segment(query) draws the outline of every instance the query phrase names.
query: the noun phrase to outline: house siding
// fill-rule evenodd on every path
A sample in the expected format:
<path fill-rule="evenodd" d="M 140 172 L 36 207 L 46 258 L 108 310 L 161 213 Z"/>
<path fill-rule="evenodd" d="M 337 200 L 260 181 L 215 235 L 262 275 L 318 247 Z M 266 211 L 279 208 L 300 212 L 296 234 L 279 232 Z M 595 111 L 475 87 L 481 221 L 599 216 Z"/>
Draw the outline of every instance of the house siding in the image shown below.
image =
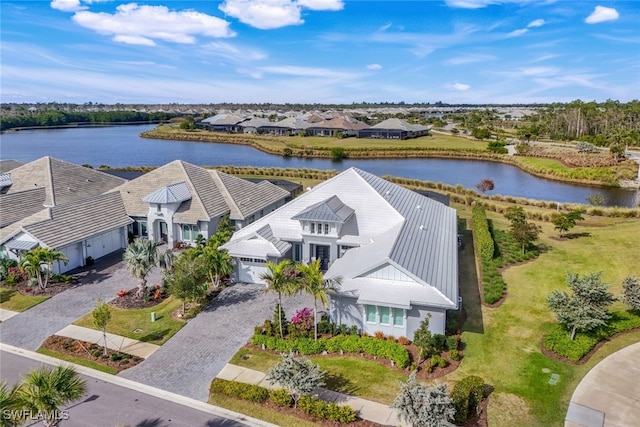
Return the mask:
<path fill-rule="evenodd" d="M 329 312 L 330 320 L 338 325 L 343 324 L 350 326 L 355 325 L 361 332 L 363 329 L 363 315 L 362 306 L 357 304 L 357 298 L 353 298 L 342 296 L 331 295 L 329 307 Z"/>
<path fill-rule="evenodd" d="M 430 307 L 414 306 L 409 310 L 407 310 L 406 316 L 407 320 L 406 324 L 407 328 L 407 338 L 412 339 L 414 333 L 420 326 L 421 321 L 429 316 L 429 328 L 432 334 L 445 334 L 446 318 L 446 311 L 443 309 L 439 309 Z"/>

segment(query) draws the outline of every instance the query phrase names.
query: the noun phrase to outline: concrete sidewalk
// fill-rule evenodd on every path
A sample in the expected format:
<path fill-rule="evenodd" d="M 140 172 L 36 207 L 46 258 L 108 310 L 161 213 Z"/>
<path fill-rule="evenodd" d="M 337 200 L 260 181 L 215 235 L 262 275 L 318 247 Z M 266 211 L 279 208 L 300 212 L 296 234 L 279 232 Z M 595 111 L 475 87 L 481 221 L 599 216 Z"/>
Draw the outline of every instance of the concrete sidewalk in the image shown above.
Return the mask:
<path fill-rule="evenodd" d="M 388 405 L 383 404 L 325 389 L 319 388 L 315 394 L 319 398 L 326 401 L 351 406 L 356 412 L 359 418 L 377 423 L 382 425 L 403 426 L 407 426 L 398 417 L 397 412 Z M 231 364 L 227 364 L 216 377 L 221 379 L 254 384 L 270 389 L 279 388 L 270 384 L 266 379 L 265 373 Z"/>
<path fill-rule="evenodd" d="M 0 322 L 6 321 L 7 320 L 21 313 L 18 312 L 9 310 L 1 308 L 0 309 Z"/>
<path fill-rule="evenodd" d="M 107 348 L 143 358 L 145 359 L 158 350 L 160 346 L 140 341 L 109 333 L 107 333 Z M 54 334 L 57 335 L 71 338 L 87 342 L 95 343 L 100 345 L 104 345 L 104 339 L 101 331 L 74 325 L 69 325 Z"/>

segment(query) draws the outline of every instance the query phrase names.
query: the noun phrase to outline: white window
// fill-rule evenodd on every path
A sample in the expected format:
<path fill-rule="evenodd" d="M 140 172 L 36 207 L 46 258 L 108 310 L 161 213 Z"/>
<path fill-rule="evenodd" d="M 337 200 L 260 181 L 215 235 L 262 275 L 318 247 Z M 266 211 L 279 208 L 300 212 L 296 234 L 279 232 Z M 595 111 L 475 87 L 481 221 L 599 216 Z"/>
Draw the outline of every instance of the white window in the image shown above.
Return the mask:
<path fill-rule="evenodd" d="M 404 310 L 402 309 L 397 308 L 393 308 L 393 326 L 402 327 L 404 327 Z"/>
<path fill-rule="evenodd" d="M 379 312 L 380 316 L 380 324 L 385 325 L 390 325 L 390 308 L 388 307 L 378 307 Z"/>
<path fill-rule="evenodd" d="M 182 228 L 183 234 L 183 240 L 188 241 L 192 240 L 191 226 L 186 224 L 183 224 Z"/>
<path fill-rule="evenodd" d="M 366 305 L 365 307 L 366 315 L 366 319 L 367 323 L 377 323 L 377 315 L 376 306 Z"/>
<path fill-rule="evenodd" d="M 310 223 L 310 234 L 315 234 L 315 223 L 311 222 L 313 223 Z"/>
<path fill-rule="evenodd" d="M 329 225 L 330 224 L 326 223 L 324 225 L 324 234 L 327 235 L 329 234 Z"/>

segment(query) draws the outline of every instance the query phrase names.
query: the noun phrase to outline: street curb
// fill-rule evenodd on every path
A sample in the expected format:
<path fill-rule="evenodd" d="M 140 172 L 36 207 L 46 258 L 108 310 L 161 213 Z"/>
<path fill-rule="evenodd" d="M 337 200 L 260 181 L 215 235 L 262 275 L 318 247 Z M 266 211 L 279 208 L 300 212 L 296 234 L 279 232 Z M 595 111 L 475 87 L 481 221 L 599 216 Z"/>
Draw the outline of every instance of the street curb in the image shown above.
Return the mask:
<path fill-rule="evenodd" d="M 20 348 L 11 345 L 0 343 L 0 350 L 5 352 L 24 357 L 43 363 L 59 366 L 64 365 L 72 365 L 78 373 L 103 381 L 153 396 L 201 411 L 210 414 L 218 416 L 250 426 L 257 427 L 277 427 L 277 425 L 242 414 L 170 392 L 143 384 L 124 378 L 109 374 L 86 367 Z"/>

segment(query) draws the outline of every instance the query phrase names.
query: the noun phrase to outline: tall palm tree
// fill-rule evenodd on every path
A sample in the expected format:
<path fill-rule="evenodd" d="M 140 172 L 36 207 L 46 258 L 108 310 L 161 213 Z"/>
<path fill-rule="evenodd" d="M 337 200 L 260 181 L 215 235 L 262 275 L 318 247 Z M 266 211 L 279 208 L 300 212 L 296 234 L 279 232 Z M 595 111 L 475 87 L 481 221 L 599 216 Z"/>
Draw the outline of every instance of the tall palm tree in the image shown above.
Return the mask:
<path fill-rule="evenodd" d="M 265 281 L 267 284 L 266 292 L 277 292 L 278 296 L 278 313 L 279 327 L 281 338 L 283 337 L 283 329 L 281 311 L 283 295 L 290 295 L 296 292 L 296 286 L 298 282 L 295 273 L 292 262 L 289 260 L 284 260 L 279 263 L 267 262 L 265 265 L 268 271 L 260 275 L 260 279 Z"/>
<path fill-rule="evenodd" d="M 61 409 L 65 405 L 81 398 L 86 394 L 86 384 L 72 367 L 57 366 L 53 368 L 43 367 L 32 370 L 25 376 L 22 384 L 17 392 L 20 404 L 26 413 L 37 414 L 43 417 L 44 426 L 50 427 L 57 426 L 61 419 Z"/>
<path fill-rule="evenodd" d="M 301 264 L 297 267 L 301 275 L 301 289 L 313 297 L 314 301 L 314 338 L 317 342 L 317 302 L 320 301 L 325 308 L 327 307 L 329 291 L 337 291 L 341 283 L 342 278 L 338 276 L 329 280 L 325 280 L 322 273 L 320 260 L 316 259 L 307 265 Z"/>
<path fill-rule="evenodd" d="M 66 265 L 69 261 L 62 252 L 52 249 L 37 247 L 24 253 L 21 258 L 20 265 L 32 278 L 34 277 L 37 279 L 40 289 L 44 291 L 53 272 L 53 262 L 60 261 Z"/>
<path fill-rule="evenodd" d="M 21 407 L 20 400 L 17 393 L 19 389 L 19 385 L 8 386 L 5 381 L 0 381 L 0 408 L 2 408 L 2 412 L 0 415 L 0 427 L 12 427 L 22 425 L 21 412 Z"/>
<path fill-rule="evenodd" d="M 139 298 L 143 297 L 146 291 L 146 277 L 151 270 L 159 261 L 159 256 L 156 242 L 138 238 L 128 245 L 124 253 L 123 258 L 131 275 L 138 280 L 138 289 L 136 294 Z"/>

